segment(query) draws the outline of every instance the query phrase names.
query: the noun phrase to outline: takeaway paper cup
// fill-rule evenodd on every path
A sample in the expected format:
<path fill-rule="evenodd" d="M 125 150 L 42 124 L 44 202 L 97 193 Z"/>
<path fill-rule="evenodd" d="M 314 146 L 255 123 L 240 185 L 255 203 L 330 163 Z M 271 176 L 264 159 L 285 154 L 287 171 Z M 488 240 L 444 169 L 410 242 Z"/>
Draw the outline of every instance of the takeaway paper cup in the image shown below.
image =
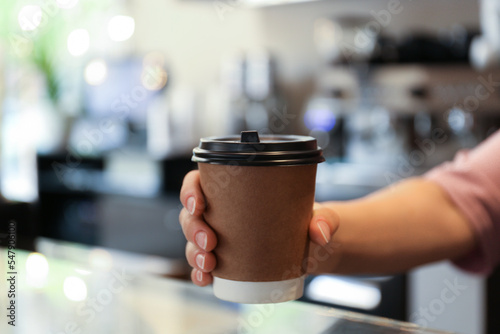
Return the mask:
<path fill-rule="evenodd" d="M 308 249 L 308 226 L 311 218 L 314 201 L 315 181 L 317 164 L 325 160 L 313 137 L 284 135 L 259 137 L 256 131 L 249 131 L 237 136 L 202 138 L 198 147 L 193 150 L 193 160 L 198 162 L 202 189 L 205 196 L 207 207 L 204 218 L 217 235 L 218 243 L 214 251 L 217 261 L 216 269 L 212 272 L 214 277 L 214 293 L 218 298 L 239 303 L 277 303 L 296 299 L 302 296 Z"/>

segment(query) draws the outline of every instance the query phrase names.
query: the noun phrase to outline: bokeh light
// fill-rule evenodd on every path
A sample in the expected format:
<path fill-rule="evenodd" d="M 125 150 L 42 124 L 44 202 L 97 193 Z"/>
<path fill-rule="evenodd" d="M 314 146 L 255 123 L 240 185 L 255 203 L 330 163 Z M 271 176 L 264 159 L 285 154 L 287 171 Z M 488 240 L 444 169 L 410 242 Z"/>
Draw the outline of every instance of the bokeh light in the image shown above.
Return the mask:
<path fill-rule="evenodd" d="M 162 68 L 158 66 L 148 66 L 143 69 L 141 76 L 141 82 L 143 86 L 147 89 L 152 91 L 156 91 L 162 89 L 166 84 L 168 80 L 168 75 L 166 71 Z"/>
<path fill-rule="evenodd" d="M 132 17 L 128 16 L 119 15 L 111 18 L 108 24 L 108 34 L 112 41 L 124 41 L 130 38 L 134 34 L 135 28 L 135 21 Z"/>
<path fill-rule="evenodd" d="M 307 110 L 304 116 L 304 122 L 308 129 L 313 130 L 331 131 L 335 127 L 336 121 L 336 117 L 332 110 L 325 108 L 318 107 L 316 108 L 312 108 Z"/>
<path fill-rule="evenodd" d="M 22 7 L 18 15 L 18 21 L 19 25 L 23 31 L 32 31 L 36 29 L 41 23 L 43 13 L 40 6 L 34 5 L 29 5 Z"/>
<path fill-rule="evenodd" d="M 48 262 L 46 258 L 43 254 L 37 253 L 32 253 L 28 255 L 26 262 L 26 271 L 29 276 L 43 278 L 47 277 L 49 270 Z"/>
<path fill-rule="evenodd" d="M 69 34 L 67 41 L 67 45 L 69 53 L 74 56 L 80 56 L 87 52 L 89 48 L 90 42 L 90 37 L 88 31 L 84 29 L 76 29 Z"/>
<path fill-rule="evenodd" d="M 166 84 L 168 80 L 168 74 L 165 68 L 166 59 L 164 54 L 157 51 L 153 51 L 145 55 L 143 59 L 143 70 L 141 76 L 141 82 L 143 86 L 147 89 L 152 91 L 156 91 L 162 89 Z"/>
<path fill-rule="evenodd" d="M 40 288 L 44 286 L 46 282 L 49 272 L 49 265 L 47 260 L 45 256 L 39 253 L 34 252 L 28 255 L 25 266 L 26 270 L 26 279 L 27 283 L 31 286 Z"/>
<path fill-rule="evenodd" d="M 84 77 L 86 82 L 90 85 L 96 86 L 101 84 L 105 81 L 107 77 L 108 71 L 107 65 L 105 61 L 101 59 L 97 59 L 90 62 L 86 67 L 84 71 Z"/>
<path fill-rule="evenodd" d="M 63 290 L 65 295 L 69 300 L 73 301 L 77 301 L 77 302 L 85 300 L 87 297 L 87 287 L 85 282 L 81 278 L 73 276 L 68 276 L 64 281 L 63 286 Z"/>
<path fill-rule="evenodd" d="M 321 275 L 314 278 L 306 288 L 306 295 L 313 300 L 325 303 L 329 303 L 367 310 L 371 310 L 378 306 L 382 299 L 381 290 L 376 286 L 372 284 L 341 277 L 336 277 Z"/>

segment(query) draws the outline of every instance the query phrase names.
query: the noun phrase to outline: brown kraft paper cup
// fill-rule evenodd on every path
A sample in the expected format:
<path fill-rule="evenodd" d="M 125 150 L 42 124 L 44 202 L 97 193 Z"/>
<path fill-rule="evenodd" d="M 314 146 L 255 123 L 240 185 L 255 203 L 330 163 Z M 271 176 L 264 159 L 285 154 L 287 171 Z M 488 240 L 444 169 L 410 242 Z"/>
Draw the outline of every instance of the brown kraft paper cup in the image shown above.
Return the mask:
<path fill-rule="evenodd" d="M 199 167 L 202 189 L 205 195 L 207 207 L 204 218 L 216 233 L 218 242 L 214 252 L 217 260 L 217 268 L 212 272 L 215 277 L 233 280 L 258 282 L 286 280 L 299 277 L 305 274 L 306 265 L 303 260 L 307 258 L 308 248 L 308 228 L 312 213 L 314 201 L 315 179 L 317 166 L 313 165 L 263 167 L 259 166 L 231 166 L 200 163 Z"/>
<path fill-rule="evenodd" d="M 214 294 L 221 299 L 243 303 L 258 303 L 281 302 L 296 299 L 302 296 L 309 242 L 308 229 L 313 210 L 317 164 L 325 160 L 313 137 L 297 136 L 264 136 L 261 142 L 256 131 L 242 132 L 241 139 L 236 136 L 201 139 L 200 146 L 193 150 L 193 161 L 198 162 L 201 186 L 206 204 L 204 219 L 217 235 L 217 244 L 214 251 L 217 263 L 214 272 Z"/>

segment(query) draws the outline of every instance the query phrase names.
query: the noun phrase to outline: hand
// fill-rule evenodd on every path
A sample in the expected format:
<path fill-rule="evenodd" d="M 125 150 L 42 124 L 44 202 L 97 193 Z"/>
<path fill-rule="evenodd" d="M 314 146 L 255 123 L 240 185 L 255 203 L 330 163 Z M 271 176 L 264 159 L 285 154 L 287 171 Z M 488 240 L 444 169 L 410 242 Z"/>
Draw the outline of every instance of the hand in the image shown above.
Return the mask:
<path fill-rule="evenodd" d="M 179 216 L 179 220 L 184 234 L 187 240 L 186 251 L 186 257 L 190 266 L 194 268 L 191 273 L 191 279 L 196 285 L 205 286 L 212 283 L 213 278 L 211 272 L 216 266 L 216 258 L 212 252 L 217 244 L 217 239 L 214 232 L 203 219 L 203 213 L 205 209 L 205 202 L 203 193 L 200 184 L 200 176 L 198 171 L 192 171 L 185 176 L 180 195 L 180 199 L 184 207 Z M 314 213 L 309 228 L 309 235 L 312 243 L 321 246 L 325 246 L 331 241 L 333 234 L 337 231 L 339 224 L 339 217 L 333 210 L 316 202 L 314 206 Z"/>

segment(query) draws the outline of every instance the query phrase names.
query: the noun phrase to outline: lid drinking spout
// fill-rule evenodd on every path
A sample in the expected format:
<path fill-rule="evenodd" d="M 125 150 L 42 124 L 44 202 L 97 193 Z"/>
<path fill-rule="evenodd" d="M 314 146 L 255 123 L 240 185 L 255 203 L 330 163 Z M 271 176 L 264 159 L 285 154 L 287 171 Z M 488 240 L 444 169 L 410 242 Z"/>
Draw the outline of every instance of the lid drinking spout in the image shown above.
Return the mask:
<path fill-rule="evenodd" d="M 250 131 L 242 131 L 241 134 L 241 142 L 256 143 L 260 143 L 258 132 L 254 130 Z"/>

